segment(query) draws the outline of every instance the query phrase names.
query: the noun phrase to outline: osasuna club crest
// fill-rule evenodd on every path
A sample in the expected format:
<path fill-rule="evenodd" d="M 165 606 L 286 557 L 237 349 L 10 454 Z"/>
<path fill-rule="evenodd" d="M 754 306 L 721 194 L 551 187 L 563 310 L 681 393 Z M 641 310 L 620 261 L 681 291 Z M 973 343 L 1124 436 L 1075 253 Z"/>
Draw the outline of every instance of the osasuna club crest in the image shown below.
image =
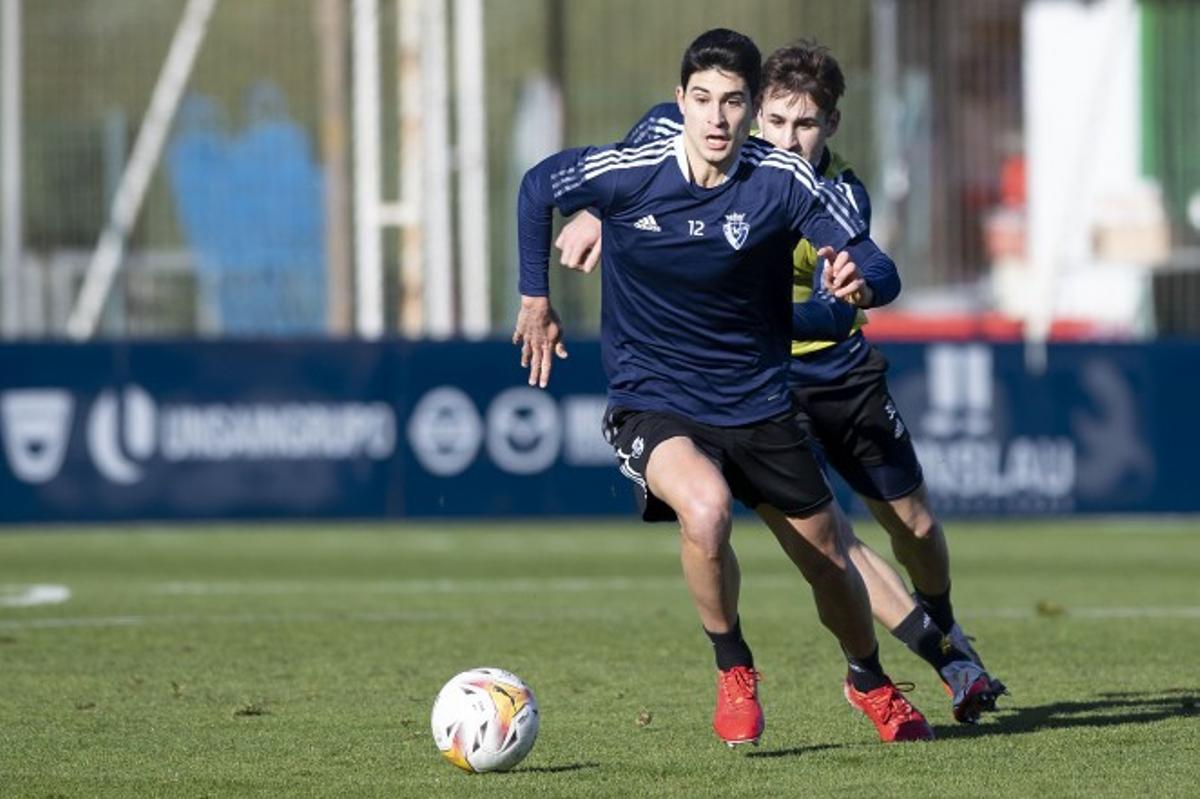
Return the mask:
<path fill-rule="evenodd" d="M 744 221 L 745 213 L 731 213 L 726 215 L 726 220 L 722 227 L 726 239 L 735 250 L 740 250 L 746 241 L 750 230 L 750 225 Z"/>

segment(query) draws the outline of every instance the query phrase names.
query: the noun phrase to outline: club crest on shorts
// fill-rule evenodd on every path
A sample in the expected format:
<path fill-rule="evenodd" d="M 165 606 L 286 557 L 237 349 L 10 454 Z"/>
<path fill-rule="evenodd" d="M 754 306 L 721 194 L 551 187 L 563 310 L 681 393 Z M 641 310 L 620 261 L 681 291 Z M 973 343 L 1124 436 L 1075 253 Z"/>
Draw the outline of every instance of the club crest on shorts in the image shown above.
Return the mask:
<path fill-rule="evenodd" d="M 632 457 L 637 458 L 641 456 L 644 450 L 644 441 L 642 437 L 638 435 L 633 442 L 631 448 Z"/>
<path fill-rule="evenodd" d="M 735 250 L 740 250 L 746 241 L 750 229 L 750 225 L 744 221 L 745 213 L 731 213 L 726 215 L 726 220 L 722 227 L 726 239 Z"/>

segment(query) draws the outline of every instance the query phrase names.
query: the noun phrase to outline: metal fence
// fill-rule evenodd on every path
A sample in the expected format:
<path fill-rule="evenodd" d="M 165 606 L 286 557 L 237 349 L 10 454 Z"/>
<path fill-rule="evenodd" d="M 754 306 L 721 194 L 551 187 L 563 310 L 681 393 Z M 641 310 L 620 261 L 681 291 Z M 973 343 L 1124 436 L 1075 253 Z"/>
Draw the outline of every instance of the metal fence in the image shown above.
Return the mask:
<path fill-rule="evenodd" d="M 522 172 L 536 157 L 558 147 L 615 140 L 651 105 L 672 96 L 680 54 L 691 37 L 712 26 L 730 26 L 752 35 L 765 53 L 802 35 L 831 46 L 848 77 L 842 126 L 832 143 L 865 178 L 876 207 L 875 235 L 894 253 L 905 277 L 905 296 L 968 311 L 987 308 L 996 264 L 1023 248 L 1025 96 L 1023 17 L 1030 5 L 1019 0 L 746 0 L 735 7 L 713 0 L 490 0 L 483 4 L 484 105 L 457 108 L 452 116 L 487 129 L 487 220 L 457 219 L 452 257 L 461 261 L 471 236 L 486 238 L 489 282 L 480 288 L 458 274 L 450 287 L 456 297 L 483 291 L 491 330 L 505 332 L 515 306 L 515 193 Z M 353 332 L 352 230 L 357 209 L 352 201 L 353 18 L 358 0 L 218 2 L 147 192 L 128 236 L 122 269 L 105 305 L 99 333 L 109 336 L 216 335 L 341 335 Z M 5 10 L 19 9 L 19 101 L 5 115 L 20 114 L 18 248 L 6 234 L 6 265 L 19 258 L 19 280 L 4 282 L 5 296 L 20 318 L 9 335 L 60 337 L 105 224 L 187 0 L 0 0 Z M 1200 314 L 1200 295 L 1163 286 L 1196 284 L 1188 267 L 1200 222 L 1200 110 L 1197 106 L 1199 6 L 1178 0 L 1148 0 L 1140 5 L 1142 169 L 1159 184 L 1170 223 L 1171 258 L 1155 275 L 1155 291 L 1175 304 L 1160 310 L 1160 329 L 1185 330 Z M 420 0 L 378 0 L 383 185 L 392 196 L 403 179 L 404 4 Z M 411 332 L 405 281 L 409 242 L 391 228 L 382 233 L 385 330 Z M 556 299 L 579 333 L 598 325 L 598 280 L 555 273 Z M 447 24 L 456 25 L 461 6 L 450 3 Z"/>

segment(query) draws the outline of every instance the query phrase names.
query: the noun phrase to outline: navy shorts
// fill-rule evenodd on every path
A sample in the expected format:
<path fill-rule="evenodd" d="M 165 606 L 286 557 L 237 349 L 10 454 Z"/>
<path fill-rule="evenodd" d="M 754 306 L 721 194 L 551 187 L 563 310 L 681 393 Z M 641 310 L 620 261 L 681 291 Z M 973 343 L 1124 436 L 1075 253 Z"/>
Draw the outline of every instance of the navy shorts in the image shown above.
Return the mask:
<path fill-rule="evenodd" d="M 884 501 L 907 496 L 923 484 L 923 473 L 908 430 L 889 392 L 886 380 L 887 359 L 873 346 L 864 360 L 836 380 L 817 385 L 793 385 L 793 393 L 800 405 L 799 420 L 820 447 L 818 457 L 823 457 L 846 481 L 856 493 L 869 498 Z"/>
<path fill-rule="evenodd" d="M 751 509 L 765 503 L 790 516 L 804 516 L 831 502 L 832 493 L 807 433 L 793 411 L 745 426 L 723 427 L 700 423 L 670 413 L 655 411 L 636 411 L 610 407 L 605 414 L 604 431 L 606 439 L 616 452 L 621 473 L 633 482 L 643 521 L 674 521 L 677 517 L 672 508 L 650 492 L 644 474 L 651 452 L 661 442 L 677 436 L 687 437 L 720 468 L 735 498 Z"/>

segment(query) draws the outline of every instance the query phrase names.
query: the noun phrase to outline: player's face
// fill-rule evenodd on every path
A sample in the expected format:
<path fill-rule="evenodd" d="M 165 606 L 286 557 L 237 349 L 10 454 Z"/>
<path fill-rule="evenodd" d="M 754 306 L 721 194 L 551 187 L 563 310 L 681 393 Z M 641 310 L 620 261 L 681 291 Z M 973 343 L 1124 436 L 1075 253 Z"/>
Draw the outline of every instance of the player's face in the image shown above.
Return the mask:
<path fill-rule="evenodd" d="M 684 120 L 684 135 L 690 159 L 698 159 L 722 172 L 732 161 L 748 134 L 754 111 L 745 80 L 740 76 L 715 69 L 692 73 L 686 86 L 677 88 L 677 101 Z"/>
<path fill-rule="evenodd" d="M 809 94 L 771 94 L 769 88 L 758 116 L 760 135 L 775 146 L 801 155 L 816 167 L 824 154 L 827 139 L 836 132 L 840 116 L 838 110 L 828 113 L 818 107 Z"/>

